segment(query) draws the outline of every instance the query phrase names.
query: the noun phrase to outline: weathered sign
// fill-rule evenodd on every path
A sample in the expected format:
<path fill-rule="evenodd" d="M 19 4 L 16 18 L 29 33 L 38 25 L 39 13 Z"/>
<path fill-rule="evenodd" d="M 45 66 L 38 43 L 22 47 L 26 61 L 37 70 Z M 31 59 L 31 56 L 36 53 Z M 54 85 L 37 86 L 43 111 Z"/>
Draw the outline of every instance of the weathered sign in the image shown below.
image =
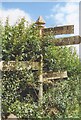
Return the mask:
<path fill-rule="evenodd" d="M 69 37 L 59 38 L 53 41 L 54 40 L 52 40 L 56 46 L 68 45 L 79 44 L 81 43 L 81 37 L 79 36 L 73 36 Z"/>
<path fill-rule="evenodd" d="M 74 34 L 74 25 L 65 25 L 67 26 L 62 26 L 54 27 L 46 28 L 42 29 L 42 35 L 44 35 L 50 33 L 51 33 L 55 35 L 68 34 Z"/>
<path fill-rule="evenodd" d="M 58 72 L 47 72 L 43 74 L 43 78 L 48 80 L 52 80 L 59 79 L 67 78 L 67 71 L 60 71 Z"/>
<path fill-rule="evenodd" d="M 20 70 L 28 68 L 28 69 L 32 68 L 32 70 L 38 70 L 39 68 L 39 62 L 35 62 L 23 61 L 17 61 L 19 62 L 13 61 L 7 61 L 9 62 L 5 61 L 1 61 L 0 64 L 0 70 L 5 71 L 11 71 L 16 70 Z"/>
<path fill-rule="evenodd" d="M 33 69 L 31 70 L 38 70 L 39 68 L 39 62 L 35 62 L 23 61 L 15 63 L 17 62 L 15 61 L 7 61 L 9 62 L 3 61 L 2 64 L 2 68 L 0 68 L 0 70 L 5 71 L 10 71 L 19 70 L 23 70 L 21 69 L 23 65 L 24 70 L 26 68 L 30 68 L 29 67 Z M 67 71 L 62 72 L 64 71 L 60 72 L 49 72 L 43 73 L 43 78 L 48 80 L 59 79 L 63 78 L 67 78 Z"/>

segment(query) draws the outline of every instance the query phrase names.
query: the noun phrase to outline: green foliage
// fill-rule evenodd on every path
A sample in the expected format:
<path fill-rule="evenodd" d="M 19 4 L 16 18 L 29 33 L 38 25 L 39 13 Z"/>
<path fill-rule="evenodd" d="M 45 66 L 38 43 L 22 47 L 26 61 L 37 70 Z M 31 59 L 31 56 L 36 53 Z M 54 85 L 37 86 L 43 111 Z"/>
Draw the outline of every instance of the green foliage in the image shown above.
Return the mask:
<path fill-rule="evenodd" d="M 79 68 L 79 60 L 76 54 L 76 52 L 72 52 L 71 47 L 67 48 L 68 47 L 64 47 L 54 46 L 54 42 L 53 41 L 55 40 L 54 36 L 51 35 L 45 36 L 42 38 L 39 37 L 39 34 L 37 29 L 34 24 L 28 27 L 29 26 L 25 26 L 25 21 L 23 17 L 16 25 L 12 26 L 9 25 L 8 20 L 7 18 L 7 20 L 4 31 L 2 39 L 3 43 L 2 45 L 3 49 L 2 52 L 3 58 L 1 59 L 6 60 L 21 60 L 25 61 L 23 60 L 31 61 L 29 60 L 38 61 L 40 58 L 41 51 L 44 57 L 44 70 L 46 71 L 50 71 L 67 70 L 69 75 L 73 75 L 74 72 L 79 73 L 79 70 L 76 68 Z"/>
<path fill-rule="evenodd" d="M 38 32 L 36 28 L 35 30 L 35 25 L 33 25 L 29 26 L 31 27 L 25 26 L 25 20 L 23 19 L 21 19 L 16 25 L 12 26 L 9 25 L 8 20 L 7 20 L 4 31 L 2 40 L 3 42 L 2 46 L 3 48 L 2 52 L 3 56 L 3 60 L 17 60 L 15 59 L 20 60 L 29 60 L 33 58 L 35 59 L 35 56 L 36 58 L 38 54 L 39 56 L 40 46 L 40 38 L 38 36 Z"/>
<path fill-rule="evenodd" d="M 37 82 L 38 80 L 38 72 L 33 72 L 32 69 L 24 69 L 22 66 L 22 70 L 7 71 L 3 71 L 2 74 L 2 113 L 5 117 L 6 116 L 10 113 L 14 113 L 17 117 L 22 118 L 49 118 L 53 117 L 54 119 L 67 117 L 67 118 L 71 117 L 75 118 L 76 117 L 78 118 L 80 115 L 79 109 L 79 105 L 81 101 L 80 88 L 79 90 L 80 86 L 79 80 L 81 79 L 81 63 L 80 63 L 75 51 L 73 53 L 71 50 L 71 46 L 70 48 L 64 47 L 58 47 L 54 46 L 53 40 L 55 40 L 54 36 L 52 35 L 48 35 L 43 37 L 39 37 L 39 32 L 34 24 L 26 27 L 25 22 L 26 22 L 24 18 L 17 23 L 13 26 L 10 26 L 7 18 L 6 24 L 4 27 L 3 32 L 2 43 L 3 51 L 2 49 L 3 60 L 8 61 L 14 60 L 19 61 L 39 61 L 40 59 L 40 53 L 42 53 L 44 58 L 43 60 L 44 64 L 43 70 L 44 72 L 51 71 L 62 71 L 67 70 L 68 74 L 68 79 L 64 81 L 63 79 L 56 81 L 57 82 L 52 81 L 52 83 L 51 88 L 48 84 L 48 88 L 46 92 L 44 92 L 43 107 L 42 108 L 38 106 L 38 89 L 39 87 Z"/>
<path fill-rule="evenodd" d="M 75 49 L 71 47 L 73 46 L 69 47 L 64 46 L 54 46 L 53 41 L 54 40 L 56 39 L 54 38 L 49 37 L 51 38 L 49 38 L 48 35 L 43 42 L 44 44 L 43 48 L 44 64 L 44 70 L 47 71 L 60 71 L 58 70 L 62 71 L 67 70 L 69 76 L 73 75 L 75 71 L 75 75 L 79 74 L 80 72 L 80 66 L 79 68 L 80 64 L 79 59 L 76 53 L 76 51 L 72 52 L 74 51 L 71 49 Z M 47 39 L 48 37 L 49 39 Z M 52 40 L 50 39 L 54 39 Z M 52 42 L 50 42 L 51 40 Z"/>
<path fill-rule="evenodd" d="M 49 110 L 49 114 L 52 108 L 56 109 L 55 114 L 53 114 L 53 118 L 55 116 L 61 117 L 59 118 L 63 117 L 66 118 L 72 117 L 70 118 L 79 118 L 79 93 L 80 95 L 79 86 L 79 79 L 75 78 L 70 78 L 66 81 L 61 81 L 61 79 L 58 83 L 58 81 L 54 83 L 52 87 L 48 89 L 49 90 L 45 93 L 44 98 L 44 109 L 47 113 Z"/>
<path fill-rule="evenodd" d="M 34 110 L 35 109 L 37 109 L 35 107 L 37 106 L 34 104 L 28 103 L 30 102 L 27 103 L 21 102 L 17 100 L 18 101 L 16 101 L 10 106 L 9 111 L 11 113 L 17 114 L 15 115 L 19 118 L 31 118 L 29 117 L 33 118 L 35 115 L 33 114 L 36 114 Z"/>
<path fill-rule="evenodd" d="M 27 70 L 18 71 L 14 70 L 16 71 L 4 71 L 3 74 L 2 80 L 3 78 L 2 85 L 2 112 L 4 115 L 5 110 L 8 111 L 10 105 L 12 104 L 17 100 L 21 101 L 25 100 L 23 101 L 28 102 L 30 98 L 29 97 L 27 94 L 28 87 L 27 89 L 28 82 L 29 83 L 33 83 L 34 77 L 33 79 L 33 74 L 32 72 Z"/>

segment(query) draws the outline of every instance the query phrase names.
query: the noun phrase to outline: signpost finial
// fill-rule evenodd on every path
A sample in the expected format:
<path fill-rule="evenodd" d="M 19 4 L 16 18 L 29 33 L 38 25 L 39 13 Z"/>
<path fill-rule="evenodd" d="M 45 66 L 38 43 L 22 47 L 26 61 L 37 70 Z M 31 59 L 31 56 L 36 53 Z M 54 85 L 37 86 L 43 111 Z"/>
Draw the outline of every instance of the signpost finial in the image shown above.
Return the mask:
<path fill-rule="evenodd" d="M 45 22 L 43 18 L 41 17 L 43 16 L 39 16 L 39 17 L 35 23 L 36 25 L 40 27 L 44 27 Z"/>

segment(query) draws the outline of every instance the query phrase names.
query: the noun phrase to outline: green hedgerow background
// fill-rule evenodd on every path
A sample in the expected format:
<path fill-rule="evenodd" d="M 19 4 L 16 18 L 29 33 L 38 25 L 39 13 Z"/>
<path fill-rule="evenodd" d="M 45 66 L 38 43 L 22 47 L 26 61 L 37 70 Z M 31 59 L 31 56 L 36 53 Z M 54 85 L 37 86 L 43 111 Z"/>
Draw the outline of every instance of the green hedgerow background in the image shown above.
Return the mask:
<path fill-rule="evenodd" d="M 68 78 L 64 80 L 63 79 L 55 81 L 53 81 L 49 85 L 48 81 L 42 85 L 44 89 L 43 96 L 43 105 L 41 108 L 38 104 L 38 94 L 39 90 L 38 83 L 38 79 L 39 74 L 38 71 L 33 71 L 32 68 L 25 68 L 22 66 L 18 69 L 20 70 L 6 71 L 2 71 L 2 118 L 7 118 L 7 117 L 11 112 L 19 118 L 53 118 L 54 120 L 60 118 L 80 118 L 81 116 L 80 106 L 81 102 L 80 88 L 81 70 L 81 65 L 78 57 L 75 50 L 73 52 L 71 47 L 54 46 L 50 40 L 55 39 L 53 35 L 49 35 L 49 34 L 45 36 L 41 39 L 41 37 L 39 37 L 39 32 L 34 24 L 29 26 L 25 26 L 25 19 L 22 19 L 17 23 L 13 26 L 9 26 L 8 19 L 6 20 L 6 24 L 4 27 L 0 25 L 2 30 L 1 35 L 2 33 L 2 60 L 7 61 L 36 61 L 40 62 L 40 54 L 42 53 L 44 58 L 43 62 L 44 62 L 43 72 L 54 71 L 63 71 L 67 70 L 68 76 Z"/>

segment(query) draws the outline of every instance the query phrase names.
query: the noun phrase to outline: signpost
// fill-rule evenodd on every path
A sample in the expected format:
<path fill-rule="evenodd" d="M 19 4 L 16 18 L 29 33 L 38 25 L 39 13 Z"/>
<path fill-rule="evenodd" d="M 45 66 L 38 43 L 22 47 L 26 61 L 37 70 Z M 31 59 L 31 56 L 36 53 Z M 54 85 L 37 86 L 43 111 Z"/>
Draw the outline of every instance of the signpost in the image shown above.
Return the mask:
<path fill-rule="evenodd" d="M 17 64 L 21 64 L 25 66 L 26 67 L 29 65 L 31 65 L 35 71 L 35 69 L 38 70 L 39 70 L 39 82 L 38 80 L 39 86 L 39 102 L 40 104 L 38 105 L 42 105 L 43 93 L 43 83 L 44 79 L 50 80 L 53 79 L 67 78 L 67 71 L 63 72 L 61 72 L 57 73 L 59 72 L 54 73 L 56 72 L 51 73 L 47 72 L 49 73 L 43 73 L 43 57 L 42 52 L 40 56 L 41 58 L 39 63 L 35 62 L 31 64 L 30 62 L 30 64 L 27 62 L 23 61 Z M 41 16 L 40 16 L 36 22 L 37 23 L 35 23 L 39 30 L 39 35 L 40 33 L 41 38 L 45 35 L 49 33 L 52 33 L 54 35 L 69 34 L 73 34 L 74 32 L 74 25 L 60 26 L 52 28 L 45 28 L 44 26 L 45 22 Z M 81 37 L 79 36 L 70 36 L 72 37 L 57 38 L 53 40 L 49 41 L 52 42 L 55 46 L 59 46 L 70 45 L 77 44 L 81 43 Z M 3 70 L 9 70 L 13 69 L 12 70 L 16 69 L 15 66 L 16 62 L 15 64 L 16 61 L 8 61 L 6 64 L 4 60 L 3 65 Z M 1 61 L 0 63 L 2 63 Z M 1 64 L 0 66 L 1 68 Z"/>
<path fill-rule="evenodd" d="M 51 28 L 45 28 L 44 26 L 45 22 L 41 16 L 39 16 L 39 17 L 35 24 L 36 24 L 40 31 L 40 36 L 42 37 L 47 34 L 57 35 L 66 34 L 73 34 L 74 32 L 74 25 L 62 26 Z M 57 46 L 68 45 L 77 44 L 81 43 L 81 37 L 79 36 L 70 36 L 72 37 L 68 37 L 54 40 L 53 40 L 49 42 L 55 43 L 53 44 Z M 40 66 L 39 75 L 39 104 L 40 102 L 39 106 L 41 104 L 42 106 L 43 94 L 43 78 L 45 75 L 43 77 L 43 55 L 41 54 Z M 48 77 L 48 79 L 51 79 L 51 77 Z M 52 78 L 54 78 L 53 76 Z"/>

